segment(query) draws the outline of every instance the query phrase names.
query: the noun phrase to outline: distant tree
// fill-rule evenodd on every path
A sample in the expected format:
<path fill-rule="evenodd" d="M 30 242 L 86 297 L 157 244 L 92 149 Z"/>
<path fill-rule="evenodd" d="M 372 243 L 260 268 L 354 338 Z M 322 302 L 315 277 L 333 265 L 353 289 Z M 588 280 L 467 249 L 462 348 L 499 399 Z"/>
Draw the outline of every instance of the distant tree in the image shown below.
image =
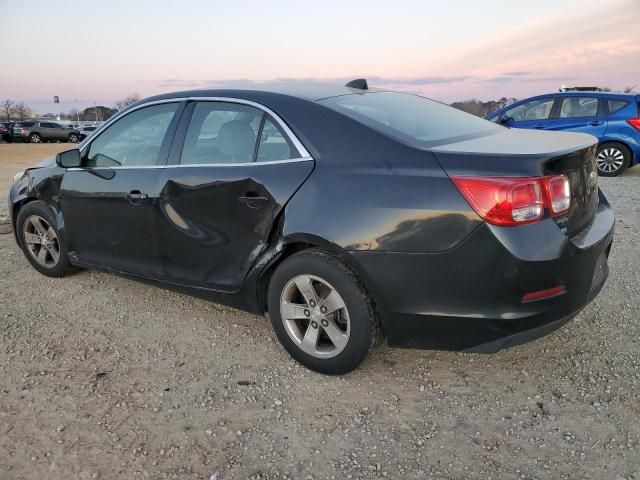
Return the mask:
<path fill-rule="evenodd" d="M 466 100 L 452 103 L 451 106 L 460 110 L 482 117 L 487 115 L 516 101 L 516 98 L 506 98 L 504 97 L 496 101 L 492 100 L 485 102 L 475 99 Z"/>
<path fill-rule="evenodd" d="M 115 105 L 117 110 L 121 110 L 130 105 L 134 103 L 135 103 L 141 99 L 140 95 L 137 93 L 133 93 L 122 99 L 115 102 Z"/>
<path fill-rule="evenodd" d="M 6 119 L 6 121 L 10 121 L 12 116 L 14 102 L 8 99 L 4 101 L 3 106 L 3 114 Z"/>
<path fill-rule="evenodd" d="M 23 121 L 29 117 L 33 116 L 33 112 L 30 107 L 23 102 L 19 102 L 14 105 L 13 110 L 14 115 L 21 121 Z"/>
<path fill-rule="evenodd" d="M 67 120 L 78 121 L 81 113 L 80 111 L 76 109 L 71 109 L 66 115 Z"/>
<path fill-rule="evenodd" d="M 115 114 L 117 110 L 104 106 L 96 106 L 94 107 L 89 107 L 83 110 L 80 114 L 80 121 L 102 121 L 106 120 Z"/>

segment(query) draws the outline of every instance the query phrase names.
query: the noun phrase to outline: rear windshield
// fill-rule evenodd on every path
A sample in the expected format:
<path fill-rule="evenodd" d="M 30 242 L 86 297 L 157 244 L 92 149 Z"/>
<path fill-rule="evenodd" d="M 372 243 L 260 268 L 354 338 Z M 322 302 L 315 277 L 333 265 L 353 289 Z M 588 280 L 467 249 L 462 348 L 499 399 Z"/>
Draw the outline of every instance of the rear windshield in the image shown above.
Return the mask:
<path fill-rule="evenodd" d="M 368 92 L 361 94 L 352 94 L 322 99 L 321 103 L 387 135 L 406 142 L 426 147 L 483 136 L 502 131 L 504 127 L 438 102 L 412 94 L 396 92 Z"/>

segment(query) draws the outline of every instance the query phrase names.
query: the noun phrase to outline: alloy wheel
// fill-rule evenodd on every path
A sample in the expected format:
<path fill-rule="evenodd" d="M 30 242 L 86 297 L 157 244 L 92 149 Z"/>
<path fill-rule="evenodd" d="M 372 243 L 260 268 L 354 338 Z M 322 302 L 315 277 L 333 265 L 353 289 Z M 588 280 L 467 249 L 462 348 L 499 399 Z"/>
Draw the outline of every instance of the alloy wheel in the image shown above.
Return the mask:
<path fill-rule="evenodd" d="M 307 354 L 317 358 L 331 358 L 340 354 L 345 348 L 349 340 L 351 327 L 348 310 L 343 299 L 336 289 L 327 282 L 319 277 L 311 275 L 299 275 L 288 282 L 283 289 L 280 299 L 280 311 L 283 324 L 288 335 L 299 348 Z"/>
<path fill-rule="evenodd" d="M 624 161 L 624 156 L 623 152 L 618 149 L 613 147 L 608 147 L 599 152 L 596 160 L 598 169 L 603 172 L 607 173 L 611 173 L 615 172 L 620 169 L 623 165 Z"/>
<path fill-rule="evenodd" d="M 52 268 L 56 266 L 60 258 L 60 246 L 56 232 L 48 222 L 43 218 L 37 215 L 32 215 L 25 220 L 23 228 L 23 236 L 25 247 L 33 259 L 40 265 L 47 268 Z"/>
<path fill-rule="evenodd" d="M 30 137 L 30 142 L 33 143 L 40 143 L 41 141 L 41 140 L 40 136 L 36 134 L 32 134 Z"/>

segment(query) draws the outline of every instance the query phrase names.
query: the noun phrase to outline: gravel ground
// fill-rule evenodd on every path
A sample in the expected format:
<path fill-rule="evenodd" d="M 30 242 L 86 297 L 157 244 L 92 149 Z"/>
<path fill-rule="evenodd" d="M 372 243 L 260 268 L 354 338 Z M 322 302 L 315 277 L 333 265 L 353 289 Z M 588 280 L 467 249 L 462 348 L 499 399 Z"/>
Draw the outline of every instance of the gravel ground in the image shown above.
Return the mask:
<path fill-rule="evenodd" d="M 263 318 L 105 274 L 85 271 L 63 279 L 44 278 L 29 266 L 10 235 L 0 235 L 0 479 L 167 478 L 208 479 L 217 471 L 220 478 L 283 479 L 433 478 L 640 479 L 640 325 L 640 262 L 637 250 L 640 233 L 640 166 L 619 178 L 601 180 L 601 185 L 617 213 L 617 233 L 610 261 L 611 275 L 602 293 L 572 323 L 547 338 L 492 355 L 399 350 L 382 346 L 362 368 L 344 377 L 326 377 L 308 371 L 291 361 L 277 342 L 268 322 Z M 66 146 L 0 145 L 0 187 L 5 189 L 19 162 L 33 163 L 34 147 L 40 155 Z"/>

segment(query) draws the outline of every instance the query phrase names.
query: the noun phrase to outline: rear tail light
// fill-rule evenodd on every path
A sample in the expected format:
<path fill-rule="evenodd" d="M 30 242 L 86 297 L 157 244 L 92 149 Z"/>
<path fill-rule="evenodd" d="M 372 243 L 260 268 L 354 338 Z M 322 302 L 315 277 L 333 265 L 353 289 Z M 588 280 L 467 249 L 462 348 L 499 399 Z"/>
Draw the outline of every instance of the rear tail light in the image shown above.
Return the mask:
<path fill-rule="evenodd" d="M 563 285 L 559 285 L 549 289 L 528 293 L 523 296 L 522 301 L 524 303 L 539 300 L 547 299 L 555 297 L 566 293 L 566 287 Z"/>
<path fill-rule="evenodd" d="M 452 181 L 479 216 L 489 223 L 501 226 L 510 226 L 521 225 L 536 222 L 543 218 L 545 209 L 549 211 L 550 216 L 556 216 L 565 212 L 569 209 L 571 197 L 569 179 L 563 174 L 554 176 L 525 178 L 519 177 L 452 177 Z"/>
<path fill-rule="evenodd" d="M 637 130 L 640 131 L 640 117 L 638 117 L 636 118 L 627 120 L 627 124 L 628 123 Z"/>

